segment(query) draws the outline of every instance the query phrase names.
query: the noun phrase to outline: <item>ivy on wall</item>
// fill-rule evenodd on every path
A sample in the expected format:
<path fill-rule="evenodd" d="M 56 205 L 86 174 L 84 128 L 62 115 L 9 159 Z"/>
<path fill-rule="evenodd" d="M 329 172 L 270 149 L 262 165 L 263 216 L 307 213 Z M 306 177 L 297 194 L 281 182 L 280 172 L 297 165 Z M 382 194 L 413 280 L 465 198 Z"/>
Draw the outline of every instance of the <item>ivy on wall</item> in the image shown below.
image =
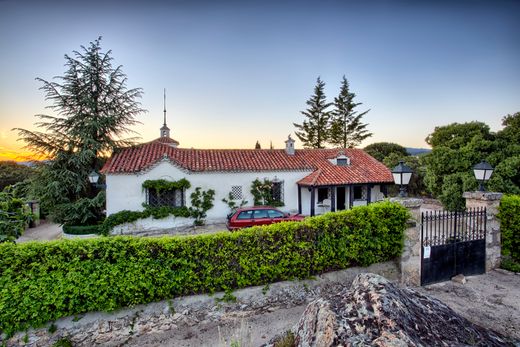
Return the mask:
<path fill-rule="evenodd" d="M 191 186 L 190 182 L 184 178 L 177 181 L 169 181 L 164 179 L 152 180 L 148 180 L 144 181 L 142 185 L 143 189 L 154 189 L 159 193 L 166 190 L 178 190 L 189 189 Z"/>
<path fill-rule="evenodd" d="M 251 191 L 250 191 L 254 198 L 254 206 L 284 206 L 283 201 L 275 200 L 273 196 L 273 182 L 265 177 L 261 182 L 257 177 L 252 183 L 251 187 Z"/>

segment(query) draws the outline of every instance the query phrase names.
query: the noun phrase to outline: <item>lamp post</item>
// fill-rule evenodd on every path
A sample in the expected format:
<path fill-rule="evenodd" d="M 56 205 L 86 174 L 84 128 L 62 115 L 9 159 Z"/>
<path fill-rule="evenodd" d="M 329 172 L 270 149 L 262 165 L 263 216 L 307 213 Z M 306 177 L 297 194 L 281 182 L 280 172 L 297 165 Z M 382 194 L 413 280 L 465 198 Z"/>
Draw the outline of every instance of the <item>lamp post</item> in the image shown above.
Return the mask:
<path fill-rule="evenodd" d="M 400 190 L 399 197 L 407 197 L 406 191 L 406 187 L 409 183 L 412 175 L 413 174 L 413 170 L 404 164 L 404 161 L 399 161 L 399 164 L 393 168 L 392 173 L 394 180 L 395 184 L 400 186 Z"/>
<path fill-rule="evenodd" d="M 484 160 L 474 166 L 473 170 L 475 177 L 479 183 L 479 191 L 485 191 L 484 183 L 488 181 L 492 175 L 494 168 Z"/>
<path fill-rule="evenodd" d="M 107 188 L 105 184 L 100 184 L 98 183 L 100 176 L 95 170 L 93 170 L 89 173 L 88 178 L 91 185 L 97 188 L 103 189 Z"/>

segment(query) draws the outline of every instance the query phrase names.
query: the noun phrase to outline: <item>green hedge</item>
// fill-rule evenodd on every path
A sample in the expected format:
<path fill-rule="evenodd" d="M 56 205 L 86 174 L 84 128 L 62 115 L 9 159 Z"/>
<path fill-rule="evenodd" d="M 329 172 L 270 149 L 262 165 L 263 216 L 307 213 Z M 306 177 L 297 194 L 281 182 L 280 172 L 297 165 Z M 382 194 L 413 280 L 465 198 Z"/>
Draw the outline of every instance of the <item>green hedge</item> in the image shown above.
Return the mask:
<path fill-rule="evenodd" d="M 123 210 L 108 216 L 104 221 L 100 229 L 102 234 L 108 235 L 115 226 L 136 221 L 140 219 L 151 217 L 155 219 L 160 219 L 165 218 L 170 215 L 177 217 L 183 217 L 187 218 L 191 216 L 189 209 L 185 206 L 179 207 L 166 206 L 154 207 L 148 205 L 144 205 L 145 209 L 142 211 L 137 211 Z"/>
<path fill-rule="evenodd" d="M 63 228 L 63 232 L 66 234 L 75 235 L 99 234 L 101 231 L 101 225 L 94 225 L 82 226 L 68 225 L 64 224 L 62 228 Z"/>
<path fill-rule="evenodd" d="M 502 251 L 502 255 L 509 257 L 515 262 L 520 263 L 520 195 L 507 195 L 502 197 L 499 208 L 499 217 L 501 225 Z"/>
<path fill-rule="evenodd" d="M 100 310 L 109 311 L 122 307 L 151 302 L 183 295 L 233 289 L 291 279 L 308 277 L 323 272 L 390 260 L 402 254 L 403 234 L 408 216 L 407 210 L 400 205 L 385 202 L 306 219 L 302 222 L 289 222 L 248 229 L 232 233 L 226 232 L 198 236 L 152 238 L 118 237 L 0 245 L 0 329 L 8 334 L 32 326 L 38 326 L 65 316 Z"/>

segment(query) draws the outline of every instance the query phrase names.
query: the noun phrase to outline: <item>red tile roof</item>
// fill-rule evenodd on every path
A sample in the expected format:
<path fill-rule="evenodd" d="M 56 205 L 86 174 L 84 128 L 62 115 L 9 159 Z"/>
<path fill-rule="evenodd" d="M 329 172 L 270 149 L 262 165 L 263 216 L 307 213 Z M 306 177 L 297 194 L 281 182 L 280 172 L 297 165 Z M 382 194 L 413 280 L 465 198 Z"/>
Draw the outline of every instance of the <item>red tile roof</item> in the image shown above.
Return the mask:
<path fill-rule="evenodd" d="M 122 149 L 113 154 L 101 171 L 106 174 L 129 173 L 135 173 L 148 169 L 164 158 L 183 169 L 194 172 L 243 171 L 287 171 L 312 170 L 313 172 L 299 181 L 300 185 L 325 185 L 363 183 L 378 183 L 393 182 L 390 170 L 360 149 L 308 149 L 296 150 L 294 155 L 288 155 L 284 149 L 242 149 L 238 150 L 230 149 L 196 149 L 174 148 L 170 142 L 159 139 L 139 145 Z M 350 158 L 352 164 L 348 166 L 338 166 L 328 160 L 335 159 L 340 151 Z"/>

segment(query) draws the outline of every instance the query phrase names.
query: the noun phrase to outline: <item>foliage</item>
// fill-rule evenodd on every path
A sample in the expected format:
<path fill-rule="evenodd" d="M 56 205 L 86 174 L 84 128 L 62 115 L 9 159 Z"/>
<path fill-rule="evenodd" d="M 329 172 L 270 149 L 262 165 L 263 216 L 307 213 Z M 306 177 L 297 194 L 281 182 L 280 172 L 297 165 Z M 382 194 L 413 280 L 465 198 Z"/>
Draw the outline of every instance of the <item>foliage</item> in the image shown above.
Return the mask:
<path fill-rule="evenodd" d="M 97 234 L 101 233 L 101 225 L 88 225 L 84 226 L 70 225 L 65 224 L 62 228 L 63 228 L 63 232 L 66 234 L 73 235 L 80 235 Z"/>
<path fill-rule="evenodd" d="M 227 198 L 223 198 L 221 201 L 227 204 L 229 208 L 231 213 L 234 213 L 237 209 L 242 207 L 246 205 L 249 202 L 244 199 L 241 200 L 240 203 L 237 204 L 232 194 L 232 192 L 229 192 Z"/>
<path fill-rule="evenodd" d="M 276 281 L 307 277 L 328 271 L 385 261 L 398 257 L 402 253 L 404 228 L 409 215 L 406 209 L 398 204 L 384 202 L 306 219 L 302 222 L 285 222 L 241 231 L 183 237 L 142 238 L 118 237 L 72 240 L 59 240 L 42 243 L 32 242 L 17 245 L 6 243 L 0 245 L 0 330 L 7 334 L 33 326 L 38 326 L 65 316 L 75 315 L 90 311 L 111 311 L 119 308 L 203 292 L 227 291 L 248 286 L 264 285 Z"/>
<path fill-rule="evenodd" d="M 105 191 L 101 191 L 93 198 L 83 197 L 73 202 L 57 205 L 54 210 L 54 218 L 64 224 L 75 225 L 91 225 L 98 224 L 98 222 L 104 218 L 104 211 L 106 200 L 106 195 Z"/>
<path fill-rule="evenodd" d="M 22 234 L 30 220 L 31 214 L 26 211 L 24 202 L 20 199 L 13 197 L 13 196 L 8 186 L 7 188 L 0 192 L 0 243 L 8 241 L 13 242 Z"/>
<path fill-rule="evenodd" d="M 111 51 L 102 52 L 100 37 L 86 47 L 81 46 L 81 51 L 73 51 L 73 56 L 65 55 L 67 69 L 62 76 L 55 77 L 53 82 L 38 78 L 42 85 L 41 89 L 45 94 L 45 99 L 51 103 L 48 107 L 56 115 L 35 115 L 41 120 L 35 124 L 44 131 L 33 131 L 17 128 L 20 139 L 26 143 L 26 148 L 35 154 L 49 161 L 39 169 L 32 186 L 32 195 L 40 200 L 42 208 L 60 223 L 62 215 L 55 210 L 64 204 L 73 204 L 83 198 L 93 198 L 97 192 L 93 190 L 88 181 L 88 174 L 94 169 L 99 170 L 103 162 L 103 157 L 108 155 L 115 149 L 133 143 L 133 139 L 122 139 L 131 132 L 130 126 L 137 124 L 136 117 L 144 112 L 137 100 L 141 97 L 141 89 L 126 89 L 127 79 L 120 66 L 113 68 Z M 101 216 L 101 210 L 94 213 Z"/>
<path fill-rule="evenodd" d="M 326 102 L 326 98 L 324 91 L 325 83 L 318 77 L 314 91 L 314 93 L 306 103 L 308 107 L 305 111 L 300 111 L 306 118 L 302 124 L 293 123 L 297 130 L 296 135 L 306 148 L 324 148 L 325 144 L 329 138 L 329 127 L 330 111 L 326 110 L 333 104 Z"/>
<path fill-rule="evenodd" d="M 251 187 L 251 191 L 250 191 L 254 198 L 254 206 L 271 206 L 275 207 L 284 206 L 283 201 L 276 200 L 273 196 L 273 182 L 265 177 L 261 182 L 257 177 L 252 183 Z"/>
<path fill-rule="evenodd" d="M 151 217 L 155 219 L 160 219 L 165 218 L 170 215 L 177 217 L 183 217 L 187 218 L 191 216 L 189 209 L 185 206 L 181 207 L 164 206 L 154 207 L 144 204 L 145 209 L 142 211 L 135 211 L 123 210 L 110 215 L 104 220 L 100 229 L 103 235 L 108 235 L 115 226 L 136 221 L 140 219 Z"/>
<path fill-rule="evenodd" d="M 182 190 L 189 189 L 191 186 L 190 182 L 184 178 L 177 181 L 168 181 L 163 179 L 153 180 L 148 180 L 144 181 L 142 185 L 143 189 L 155 189 L 159 194 L 161 191 L 172 190 Z"/>
<path fill-rule="evenodd" d="M 383 162 L 385 158 L 393 154 L 393 155 L 398 156 L 401 160 L 408 156 L 408 154 L 405 148 L 399 144 L 386 142 L 378 142 L 369 145 L 364 148 L 364 151 L 379 161 Z"/>
<path fill-rule="evenodd" d="M 514 261 L 520 263 L 520 195 L 506 195 L 502 197 L 500 204 L 498 217 L 500 221 L 502 248 L 502 255 L 509 257 Z"/>
<path fill-rule="evenodd" d="M 390 154 L 384 158 L 383 162 L 388 168 L 392 169 L 399 164 L 399 160 L 403 160 L 405 164 L 413 170 L 413 174 L 409 183 L 407 187 L 407 191 L 410 196 L 422 196 L 426 195 L 426 187 L 424 184 L 424 178 L 426 169 L 423 161 L 422 157 L 410 156 L 403 157 L 395 152 Z M 398 186 L 390 186 L 390 188 L 396 189 L 391 195 L 397 195 Z"/>
<path fill-rule="evenodd" d="M 487 185 L 488 190 L 492 190 L 510 194 L 520 194 L 520 134 L 520 112 L 504 117 L 502 123 L 504 128 L 495 134 L 491 132 L 486 124 L 479 122 L 473 122 L 461 124 L 455 123 L 446 126 L 436 127 L 434 132 L 425 140 L 432 145 L 432 152 L 424 156 L 426 170 L 424 182 L 428 190 L 442 201 L 447 209 L 456 209 L 464 206 L 464 198 L 458 193 L 478 188 L 471 167 L 483 160 L 487 161 L 496 169 Z"/>
<path fill-rule="evenodd" d="M 432 148 L 441 147 L 445 147 L 456 150 L 461 148 L 469 142 L 476 136 L 487 140 L 491 140 L 492 136 L 490 132 L 489 126 L 484 123 L 473 121 L 474 122 L 462 123 L 454 123 L 444 126 L 435 127 L 434 132 L 428 135 L 425 140 Z"/>
<path fill-rule="evenodd" d="M 367 138 L 374 135 L 366 129 L 367 124 L 362 123 L 362 117 L 370 111 L 368 110 L 358 114 L 355 108 L 363 103 L 354 103 L 355 94 L 349 91 L 349 84 L 345 76 L 343 77 L 339 95 L 334 100 L 334 109 L 331 114 L 329 138 L 328 142 L 334 146 L 345 148 L 352 148 L 358 145 Z"/>
<path fill-rule="evenodd" d="M 0 191 L 4 189 L 7 185 L 12 185 L 30 178 L 34 175 L 35 169 L 32 168 L 25 165 L 21 165 L 13 161 L 0 161 Z"/>
<path fill-rule="evenodd" d="M 206 191 L 201 191 L 201 187 L 196 187 L 194 192 L 192 192 L 190 196 L 191 200 L 190 214 L 194 219 L 194 225 L 204 225 L 206 216 L 207 216 L 206 212 L 214 206 L 213 203 L 215 192 L 212 188 Z"/>

